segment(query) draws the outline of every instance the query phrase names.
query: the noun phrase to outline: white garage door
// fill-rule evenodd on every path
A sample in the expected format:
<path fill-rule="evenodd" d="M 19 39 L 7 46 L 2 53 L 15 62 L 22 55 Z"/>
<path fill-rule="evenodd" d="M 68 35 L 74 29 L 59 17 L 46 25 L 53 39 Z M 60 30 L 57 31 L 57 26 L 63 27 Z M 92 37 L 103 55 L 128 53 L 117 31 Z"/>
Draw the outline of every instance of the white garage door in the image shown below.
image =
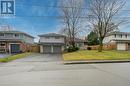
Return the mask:
<path fill-rule="evenodd" d="M 117 43 L 117 50 L 126 50 L 126 44 L 124 43 Z"/>
<path fill-rule="evenodd" d="M 57 45 L 58 46 L 54 45 L 56 46 L 53 46 L 53 52 L 54 54 L 58 54 L 62 53 L 62 47 Z"/>
<path fill-rule="evenodd" d="M 48 54 L 52 53 L 51 50 L 52 49 L 51 45 L 47 45 L 43 46 L 43 53 Z"/>
<path fill-rule="evenodd" d="M 62 52 L 62 46 L 58 45 L 52 45 L 54 46 L 50 45 L 44 45 L 43 48 L 43 53 L 46 54 L 61 54 Z"/>

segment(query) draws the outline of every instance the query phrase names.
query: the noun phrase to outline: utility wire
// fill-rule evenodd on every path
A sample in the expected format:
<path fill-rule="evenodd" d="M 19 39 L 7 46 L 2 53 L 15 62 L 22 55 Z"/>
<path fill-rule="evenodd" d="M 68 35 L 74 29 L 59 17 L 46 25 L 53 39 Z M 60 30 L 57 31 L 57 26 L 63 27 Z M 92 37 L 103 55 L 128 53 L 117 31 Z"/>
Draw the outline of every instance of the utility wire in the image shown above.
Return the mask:
<path fill-rule="evenodd" d="M 73 8 L 75 7 L 65 6 L 55 6 L 43 5 L 39 5 L 27 4 L 21 3 L 17 3 L 16 6 L 18 7 L 22 6 L 23 7 L 34 7 L 47 8 L 60 8 L 58 9 L 63 8 Z M 86 9 L 86 10 L 91 8 L 87 7 L 84 7 L 80 8 L 76 7 L 74 8 L 81 9 Z M 130 10 L 126 9 L 127 10 L 120 10 L 123 11 L 130 11 Z"/>

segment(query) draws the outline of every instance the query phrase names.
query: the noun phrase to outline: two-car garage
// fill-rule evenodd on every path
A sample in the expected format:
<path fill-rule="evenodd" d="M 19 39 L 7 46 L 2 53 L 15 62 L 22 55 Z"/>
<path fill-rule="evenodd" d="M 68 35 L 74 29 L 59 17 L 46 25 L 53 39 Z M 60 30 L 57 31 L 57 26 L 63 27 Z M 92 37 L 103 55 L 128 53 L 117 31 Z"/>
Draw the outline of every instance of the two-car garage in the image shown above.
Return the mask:
<path fill-rule="evenodd" d="M 62 45 L 43 45 L 39 47 L 42 47 L 41 50 L 42 48 L 41 53 L 48 54 L 61 54 L 62 52 Z"/>
<path fill-rule="evenodd" d="M 51 33 L 47 33 L 49 34 L 45 34 L 39 35 L 40 39 L 39 41 L 40 49 L 40 53 L 49 54 L 61 54 L 64 48 L 66 36 L 62 35 L 63 34 Z"/>

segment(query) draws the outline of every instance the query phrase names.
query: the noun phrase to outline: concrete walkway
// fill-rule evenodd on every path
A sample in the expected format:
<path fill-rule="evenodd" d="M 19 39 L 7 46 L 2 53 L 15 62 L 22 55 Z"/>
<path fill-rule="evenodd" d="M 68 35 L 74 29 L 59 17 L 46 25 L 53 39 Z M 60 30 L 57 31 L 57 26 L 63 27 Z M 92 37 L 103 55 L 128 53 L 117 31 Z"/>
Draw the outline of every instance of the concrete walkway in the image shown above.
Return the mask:
<path fill-rule="evenodd" d="M 29 56 L 29 57 L 24 59 L 18 60 L 12 62 L 1 64 L 0 65 L 0 86 L 130 86 L 130 63 L 117 63 L 91 64 L 74 64 L 64 65 L 64 63 L 60 60 L 57 59 L 53 60 L 42 59 L 42 61 L 39 60 L 40 56 L 40 53 L 37 57 L 37 55 L 33 55 L 34 57 Z M 33 61 L 35 60 L 30 58 L 35 58 L 36 61 Z M 43 61 L 46 60 L 48 61 Z"/>

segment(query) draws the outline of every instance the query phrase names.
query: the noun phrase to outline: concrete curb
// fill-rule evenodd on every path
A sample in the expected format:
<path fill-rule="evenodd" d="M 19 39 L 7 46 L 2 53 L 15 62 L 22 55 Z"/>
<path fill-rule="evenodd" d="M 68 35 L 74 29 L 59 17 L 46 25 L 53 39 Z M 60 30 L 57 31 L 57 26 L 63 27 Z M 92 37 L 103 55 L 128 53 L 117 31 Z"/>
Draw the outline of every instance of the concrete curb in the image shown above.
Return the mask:
<path fill-rule="evenodd" d="M 66 65 L 73 64 L 95 64 L 98 63 L 96 64 L 101 63 L 126 63 L 130 62 L 130 60 L 93 60 L 89 61 L 66 61 L 62 62 Z"/>

